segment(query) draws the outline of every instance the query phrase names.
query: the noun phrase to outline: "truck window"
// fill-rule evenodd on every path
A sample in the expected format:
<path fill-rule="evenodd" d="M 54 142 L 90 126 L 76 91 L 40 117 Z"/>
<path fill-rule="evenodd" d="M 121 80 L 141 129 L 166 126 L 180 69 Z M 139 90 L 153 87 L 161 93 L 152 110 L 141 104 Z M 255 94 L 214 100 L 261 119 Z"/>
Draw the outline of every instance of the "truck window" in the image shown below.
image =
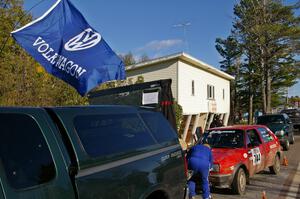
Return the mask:
<path fill-rule="evenodd" d="M 284 121 L 284 116 L 282 115 L 266 115 L 264 116 L 259 116 L 257 120 L 257 124 L 263 124 L 278 123 L 278 124 L 280 123 L 284 123 L 285 119 Z"/>
<path fill-rule="evenodd" d="M 33 118 L 24 114 L 15 114 L 1 113 L 0 118 L 1 131 L 0 138 L 0 155 L 7 179 L 10 186 L 16 189 L 22 189 L 46 183 L 52 180 L 55 176 L 55 166 L 48 147 L 39 127 Z"/>
<path fill-rule="evenodd" d="M 88 155 L 92 157 L 96 157 L 107 156 L 114 154 L 119 154 L 126 153 L 152 145 L 156 144 L 153 138 L 146 128 L 141 120 L 137 114 L 105 114 L 101 115 L 83 115 L 75 117 L 74 121 L 74 125 L 78 135 L 84 148 Z"/>
<path fill-rule="evenodd" d="M 141 115 L 146 124 L 153 134 L 156 140 L 160 143 L 166 142 L 169 141 L 173 141 L 177 139 L 177 135 L 176 133 L 169 123 L 161 113 L 153 112 L 142 112 Z"/>

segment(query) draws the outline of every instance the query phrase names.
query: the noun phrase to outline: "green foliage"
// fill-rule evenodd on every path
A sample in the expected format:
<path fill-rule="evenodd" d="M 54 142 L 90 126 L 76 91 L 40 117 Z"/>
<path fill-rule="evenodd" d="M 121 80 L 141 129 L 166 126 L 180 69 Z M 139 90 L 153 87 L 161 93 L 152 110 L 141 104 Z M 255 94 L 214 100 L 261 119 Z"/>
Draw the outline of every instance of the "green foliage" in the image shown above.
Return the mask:
<path fill-rule="evenodd" d="M 180 105 L 175 101 L 174 100 L 173 106 L 175 113 L 176 119 L 177 129 L 179 129 L 183 118 L 183 110 L 181 105 Z"/>
<path fill-rule="evenodd" d="M 240 61 L 242 53 L 241 48 L 237 40 L 234 35 L 230 35 L 227 39 L 223 40 L 224 39 L 218 38 L 216 40 L 216 48 L 219 53 L 219 54 L 225 59 L 220 62 L 221 66 L 220 66 L 223 71 L 234 76 L 235 76 L 235 80 L 231 81 L 230 84 L 230 99 L 231 97 L 230 106 L 230 110 L 231 114 L 229 119 L 229 123 L 232 124 L 235 122 L 235 117 L 234 113 L 235 113 L 239 112 L 240 108 L 240 90 L 242 83 L 241 85 L 240 68 L 241 66 Z"/>
<path fill-rule="evenodd" d="M 283 90 L 295 84 L 300 75 L 299 55 L 300 37 L 300 17 L 294 13 L 294 9 L 298 9 L 300 5 L 288 6 L 283 5 L 282 1 L 274 0 L 241 0 L 234 8 L 235 19 L 234 20 L 232 33 L 226 40 L 216 39 L 216 47 L 219 53 L 225 59 L 220 63 L 223 70 L 237 77 L 234 84 L 235 94 L 241 109 L 247 111 L 245 107 L 249 107 L 248 111 L 251 112 L 255 109 L 263 110 L 265 112 L 270 112 L 272 107 L 280 105 L 284 94 Z M 240 60 L 240 64 L 237 64 L 236 60 Z"/>
<path fill-rule="evenodd" d="M 239 63 L 237 63 L 242 54 L 241 49 L 237 40 L 234 36 L 235 35 L 230 35 L 227 39 L 223 39 L 219 38 L 216 39 L 216 48 L 219 53 L 219 54 L 225 59 L 220 62 L 221 65 L 220 66 L 222 70 L 232 75 L 236 76 L 239 72 Z"/>
<path fill-rule="evenodd" d="M 119 87 L 122 86 L 130 85 L 139 83 L 143 83 L 144 81 L 144 77 L 142 76 L 138 76 L 136 81 L 134 82 L 132 78 L 129 78 L 125 80 L 117 80 L 106 82 L 102 84 L 94 89 L 93 90 L 93 91 L 102 90 L 106 89 Z"/>

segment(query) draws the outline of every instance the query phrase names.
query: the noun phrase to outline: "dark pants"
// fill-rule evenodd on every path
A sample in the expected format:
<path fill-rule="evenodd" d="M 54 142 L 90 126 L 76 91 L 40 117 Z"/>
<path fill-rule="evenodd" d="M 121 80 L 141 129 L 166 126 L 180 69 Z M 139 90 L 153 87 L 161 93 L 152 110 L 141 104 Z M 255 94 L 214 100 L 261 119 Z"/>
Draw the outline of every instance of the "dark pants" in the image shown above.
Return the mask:
<path fill-rule="evenodd" d="M 210 195 L 210 191 L 208 178 L 209 172 L 209 162 L 204 161 L 199 158 L 190 158 L 189 163 L 189 169 L 193 170 L 195 176 L 196 175 L 200 175 L 201 184 L 202 190 L 202 196 L 204 199 L 208 199 Z M 196 186 L 195 178 L 191 178 L 188 182 L 189 192 L 189 196 L 190 198 L 196 195 L 196 190 L 195 192 Z"/>

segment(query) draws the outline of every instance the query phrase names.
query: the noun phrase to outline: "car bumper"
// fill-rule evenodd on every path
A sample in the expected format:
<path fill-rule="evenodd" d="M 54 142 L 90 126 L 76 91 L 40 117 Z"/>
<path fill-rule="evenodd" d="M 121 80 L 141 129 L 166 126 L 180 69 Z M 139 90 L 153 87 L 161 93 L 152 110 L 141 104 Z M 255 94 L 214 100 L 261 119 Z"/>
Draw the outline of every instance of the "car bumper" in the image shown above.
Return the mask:
<path fill-rule="evenodd" d="M 233 180 L 234 174 L 212 174 L 214 175 L 210 175 L 209 180 L 213 187 L 222 188 L 230 188 Z"/>

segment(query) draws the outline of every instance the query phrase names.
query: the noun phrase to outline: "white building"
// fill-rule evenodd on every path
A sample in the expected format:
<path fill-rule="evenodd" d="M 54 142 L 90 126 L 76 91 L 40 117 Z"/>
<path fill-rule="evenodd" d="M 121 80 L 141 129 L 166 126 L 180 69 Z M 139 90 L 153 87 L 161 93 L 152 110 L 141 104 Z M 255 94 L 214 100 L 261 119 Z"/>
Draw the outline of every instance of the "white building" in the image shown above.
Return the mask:
<path fill-rule="evenodd" d="M 190 143 L 194 140 L 190 139 L 195 133 L 197 127 L 200 126 L 204 129 L 208 129 L 216 114 L 223 120 L 224 125 L 227 125 L 230 111 L 230 81 L 235 78 L 185 53 L 180 53 L 136 64 L 127 67 L 126 71 L 128 80 L 129 78 L 135 79 L 139 76 L 143 76 L 145 82 L 162 79 L 172 79 L 172 90 L 175 100 L 182 106 L 184 118 L 181 131 L 183 139 Z"/>

